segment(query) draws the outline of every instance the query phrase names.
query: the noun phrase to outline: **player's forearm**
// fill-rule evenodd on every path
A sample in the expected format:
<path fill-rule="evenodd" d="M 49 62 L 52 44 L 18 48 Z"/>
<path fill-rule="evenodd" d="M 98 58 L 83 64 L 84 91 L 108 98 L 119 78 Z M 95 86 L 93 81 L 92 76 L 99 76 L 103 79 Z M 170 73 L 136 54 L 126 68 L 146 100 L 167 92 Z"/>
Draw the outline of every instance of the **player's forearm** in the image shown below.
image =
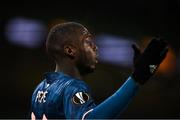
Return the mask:
<path fill-rule="evenodd" d="M 90 119 L 92 118 L 99 119 L 97 118 L 102 119 L 114 118 L 120 113 L 121 113 L 132 99 L 136 93 L 139 87 L 139 86 L 130 76 L 127 81 L 111 96 L 108 98 L 103 102 L 97 106 L 90 112 L 89 112 L 85 118 Z"/>

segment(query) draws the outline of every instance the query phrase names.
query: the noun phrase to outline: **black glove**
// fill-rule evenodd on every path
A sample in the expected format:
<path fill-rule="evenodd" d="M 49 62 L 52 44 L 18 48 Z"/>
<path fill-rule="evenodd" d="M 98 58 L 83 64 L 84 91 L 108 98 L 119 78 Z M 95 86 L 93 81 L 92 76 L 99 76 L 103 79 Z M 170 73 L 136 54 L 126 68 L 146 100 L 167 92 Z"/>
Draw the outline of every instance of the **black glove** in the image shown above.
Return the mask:
<path fill-rule="evenodd" d="M 153 38 L 151 41 L 142 53 L 140 52 L 139 48 L 138 48 L 134 45 L 132 45 L 134 52 L 134 70 L 132 74 L 132 78 L 136 81 L 141 84 L 144 84 L 150 77 L 154 75 L 157 69 L 161 63 L 164 59 L 168 51 L 167 42 L 161 38 Z"/>

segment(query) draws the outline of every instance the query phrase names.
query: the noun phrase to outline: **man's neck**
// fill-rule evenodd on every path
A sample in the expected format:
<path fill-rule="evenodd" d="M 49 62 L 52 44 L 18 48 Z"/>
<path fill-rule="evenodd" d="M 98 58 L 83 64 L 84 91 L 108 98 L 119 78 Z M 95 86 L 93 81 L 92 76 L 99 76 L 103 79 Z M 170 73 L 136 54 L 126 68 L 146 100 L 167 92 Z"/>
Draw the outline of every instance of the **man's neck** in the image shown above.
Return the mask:
<path fill-rule="evenodd" d="M 68 75 L 77 79 L 82 79 L 83 78 L 80 73 L 76 66 L 73 66 L 75 65 L 71 62 L 66 61 L 62 62 L 62 61 L 58 63 L 56 63 L 56 67 L 55 72 L 62 72 Z"/>

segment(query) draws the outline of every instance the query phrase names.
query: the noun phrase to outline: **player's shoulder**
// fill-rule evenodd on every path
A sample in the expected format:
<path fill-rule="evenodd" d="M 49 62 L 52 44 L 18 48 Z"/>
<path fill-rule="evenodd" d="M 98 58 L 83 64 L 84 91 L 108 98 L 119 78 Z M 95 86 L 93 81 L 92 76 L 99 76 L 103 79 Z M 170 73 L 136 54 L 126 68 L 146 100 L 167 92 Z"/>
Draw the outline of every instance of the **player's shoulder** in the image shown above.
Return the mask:
<path fill-rule="evenodd" d="M 67 95 L 71 96 L 75 95 L 75 94 L 80 92 L 85 93 L 86 93 L 90 94 L 91 92 L 90 88 L 89 87 L 84 81 L 76 79 L 73 79 L 71 85 L 70 85 L 67 87 L 66 88 L 64 92 L 65 95 L 67 96 Z"/>
<path fill-rule="evenodd" d="M 89 89 L 89 85 L 85 82 L 82 80 L 77 79 L 73 79 L 72 82 L 71 87 L 73 87 L 81 89 Z"/>
<path fill-rule="evenodd" d="M 71 82 L 69 86 L 70 87 L 74 87 L 77 88 L 75 87 L 80 88 L 89 88 L 88 84 L 82 80 L 81 79 L 77 79 L 66 74 L 63 74 L 63 78 L 66 83 L 66 81 L 69 82 L 67 81 Z"/>
<path fill-rule="evenodd" d="M 39 84 L 38 84 L 34 90 L 33 94 L 34 94 L 39 90 L 43 88 L 44 82 L 46 80 L 41 81 Z"/>

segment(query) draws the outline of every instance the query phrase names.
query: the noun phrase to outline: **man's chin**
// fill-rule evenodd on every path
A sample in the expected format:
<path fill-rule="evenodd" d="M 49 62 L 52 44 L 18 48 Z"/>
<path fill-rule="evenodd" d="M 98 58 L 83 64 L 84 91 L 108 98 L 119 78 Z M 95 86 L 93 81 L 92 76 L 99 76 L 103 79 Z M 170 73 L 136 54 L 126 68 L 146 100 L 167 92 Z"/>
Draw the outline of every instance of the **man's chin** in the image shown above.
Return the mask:
<path fill-rule="evenodd" d="M 86 74 L 87 73 L 88 74 L 94 72 L 95 68 L 95 66 L 93 65 L 90 66 L 85 69 Z"/>
<path fill-rule="evenodd" d="M 83 66 L 79 67 L 80 69 L 79 68 L 81 75 L 86 75 L 90 73 L 93 73 L 95 69 L 95 65 L 90 65 L 92 66 L 87 66 L 81 67 Z"/>

